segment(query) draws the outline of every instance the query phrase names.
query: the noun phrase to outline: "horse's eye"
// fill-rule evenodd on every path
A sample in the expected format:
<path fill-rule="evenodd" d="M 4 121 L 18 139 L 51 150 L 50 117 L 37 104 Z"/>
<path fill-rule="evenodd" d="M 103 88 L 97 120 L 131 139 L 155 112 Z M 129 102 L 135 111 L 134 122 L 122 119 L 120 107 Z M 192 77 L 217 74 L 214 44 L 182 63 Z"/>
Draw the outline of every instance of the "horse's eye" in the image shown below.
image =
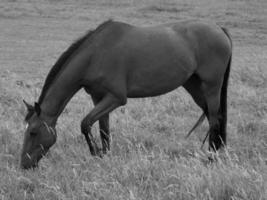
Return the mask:
<path fill-rule="evenodd" d="M 35 132 L 30 132 L 31 137 L 32 136 L 36 136 L 38 134 Z"/>

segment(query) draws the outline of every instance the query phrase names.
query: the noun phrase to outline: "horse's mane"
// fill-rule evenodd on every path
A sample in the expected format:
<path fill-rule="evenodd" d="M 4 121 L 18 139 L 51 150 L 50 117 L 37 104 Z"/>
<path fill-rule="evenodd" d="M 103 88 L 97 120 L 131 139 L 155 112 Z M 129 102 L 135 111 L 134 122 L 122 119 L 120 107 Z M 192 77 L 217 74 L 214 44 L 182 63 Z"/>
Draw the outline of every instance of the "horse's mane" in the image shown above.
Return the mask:
<path fill-rule="evenodd" d="M 79 49 L 79 48 L 83 43 L 85 41 L 90 37 L 91 37 L 100 31 L 113 21 L 111 20 L 109 20 L 104 22 L 100 25 L 94 30 L 90 30 L 83 36 L 76 41 L 62 54 L 54 65 L 49 72 L 45 81 L 41 94 L 39 98 L 38 103 L 41 104 L 49 88 L 56 79 L 61 71 L 63 70 L 66 65 L 65 65 L 70 57 L 72 56 L 75 51 Z"/>

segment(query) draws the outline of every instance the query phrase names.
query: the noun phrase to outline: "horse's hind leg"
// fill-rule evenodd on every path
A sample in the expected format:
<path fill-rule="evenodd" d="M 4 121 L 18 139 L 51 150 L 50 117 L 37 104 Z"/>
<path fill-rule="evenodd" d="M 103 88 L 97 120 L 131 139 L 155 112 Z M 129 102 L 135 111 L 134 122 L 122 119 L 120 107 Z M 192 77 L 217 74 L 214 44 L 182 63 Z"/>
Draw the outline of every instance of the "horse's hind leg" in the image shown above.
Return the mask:
<path fill-rule="evenodd" d="M 220 120 L 219 122 L 220 114 L 220 102 L 221 84 L 217 82 L 215 83 L 203 83 L 203 90 L 206 100 L 208 108 L 208 117 L 210 129 L 209 132 L 209 147 L 213 149 L 214 150 L 218 150 L 223 144 L 222 138 L 219 136 L 221 135 L 220 131 Z"/>
<path fill-rule="evenodd" d="M 81 125 L 81 130 L 84 135 L 89 146 L 90 151 L 92 155 L 100 155 L 99 149 L 98 148 L 96 144 L 93 140 L 93 138 L 91 134 L 91 128 L 94 123 L 101 118 L 105 116 L 110 112 L 116 108 L 121 105 L 120 101 L 115 97 L 111 94 L 108 94 L 102 98 L 101 101 L 99 101 L 90 113 L 82 120 Z"/>
<path fill-rule="evenodd" d="M 99 128 L 102 145 L 102 150 L 105 155 L 110 149 L 110 139 L 109 122 L 109 114 L 107 114 L 105 115 L 99 119 Z M 96 97 L 95 95 L 91 95 L 95 106 L 97 103 L 101 101 L 101 98 Z"/>

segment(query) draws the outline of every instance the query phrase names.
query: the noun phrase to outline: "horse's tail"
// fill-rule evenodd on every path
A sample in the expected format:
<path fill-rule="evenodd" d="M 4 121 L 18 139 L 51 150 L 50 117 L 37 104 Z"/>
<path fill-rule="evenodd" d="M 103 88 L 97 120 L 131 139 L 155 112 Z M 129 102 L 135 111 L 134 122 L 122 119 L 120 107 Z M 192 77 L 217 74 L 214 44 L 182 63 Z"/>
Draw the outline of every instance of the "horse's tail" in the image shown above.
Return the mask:
<path fill-rule="evenodd" d="M 227 29 L 222 27 L 223 32 L 225 33 L 229 40 L 231 45 L 231 53 L 224 76 L 223 84 L 221 89 L 220 106 L 220 112 L 221 116 L 220 121 L 220 136 L 225 146 L 226 144 L 226 139 L 227 131 L 226 133 L 227 125 L 227 95 L 228 81 L 230 73 L 231 64 L 232 60 L 232 42 L 231 38 Z"/>

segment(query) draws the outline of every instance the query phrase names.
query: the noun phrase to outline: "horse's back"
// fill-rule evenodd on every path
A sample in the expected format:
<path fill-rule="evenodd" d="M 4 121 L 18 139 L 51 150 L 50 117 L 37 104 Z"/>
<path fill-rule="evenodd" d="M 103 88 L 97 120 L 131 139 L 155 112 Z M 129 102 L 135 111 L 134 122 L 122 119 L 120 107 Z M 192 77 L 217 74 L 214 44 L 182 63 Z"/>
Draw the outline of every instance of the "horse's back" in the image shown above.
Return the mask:
<path fill-rule="evenodd" d="M 183 84 L 186 79 L 191 75 L 196 68 L 197 64 L 195 59 L 194 50 L 186 38 L 182 29 L 180 33 L 177 33 L 172 26 L 166 26 L 145 27 L 140 27 L 132 26 L 131 28 L 124 36 L 117 47 L 120 56 L 124 59 L 122 68 L 126 68 L 127 74 L 127 96 L 131 97 L 154 96 L 163 94 L 174 89 Z"/>

